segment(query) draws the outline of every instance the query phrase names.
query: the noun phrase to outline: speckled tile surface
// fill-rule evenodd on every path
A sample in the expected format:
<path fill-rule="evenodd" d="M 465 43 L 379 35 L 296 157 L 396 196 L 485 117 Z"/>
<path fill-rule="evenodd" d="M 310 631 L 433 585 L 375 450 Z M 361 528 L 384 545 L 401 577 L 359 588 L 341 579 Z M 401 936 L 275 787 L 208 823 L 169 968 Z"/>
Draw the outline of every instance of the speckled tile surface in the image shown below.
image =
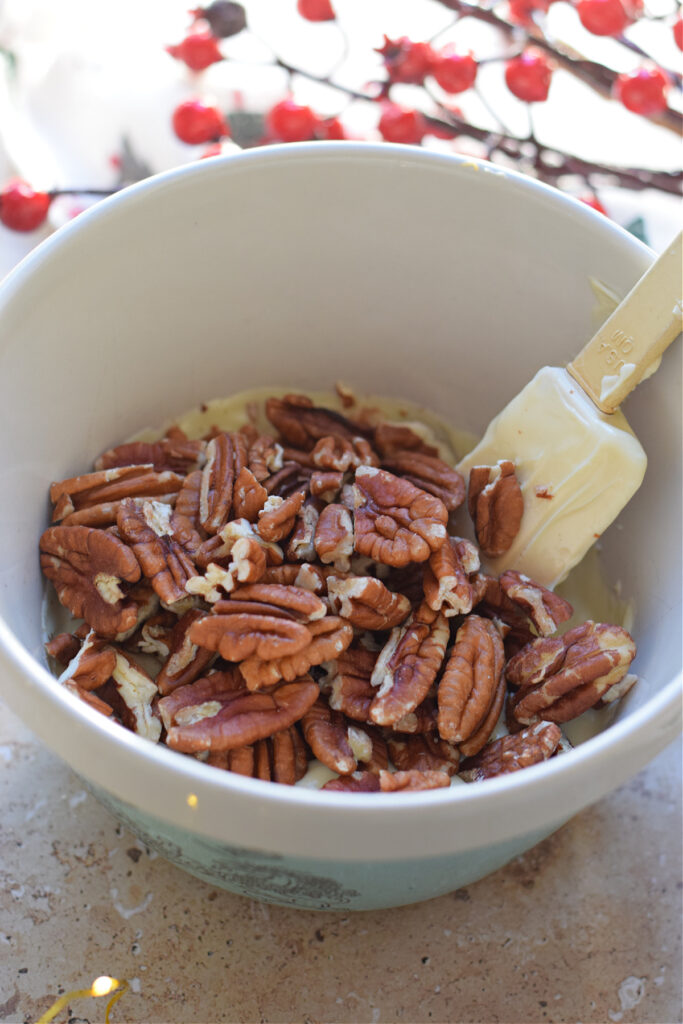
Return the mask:
<path fill-rule="evenodd" d="M 459 1024 L 612 1024 L 678 1024 L 681 1020 L 681 824 L 680 747 L 670 748 L 644 772 L 524 856 L 481 882 L 430 902 L 394 910 L 346 915 L 298 911 L 259 904 L 196 881 L 149 851 L 89 796 L 71 771 L 42 748 L 11 713 L 0 706 L 0 783 L 3 810 L 0 826 L 1 913 L 0 918 L 0 1022 L 34 1022 L 62 991 L 89 985 L 100 973 L 130 980 L 131 988 L 112 1011 L 112 1024 L 200 1024 L 268 1022 L 451 1022 Z M 75 1000 L 56 1020 L 73 1024 L 104 1021 L 104 1000 Z"/>

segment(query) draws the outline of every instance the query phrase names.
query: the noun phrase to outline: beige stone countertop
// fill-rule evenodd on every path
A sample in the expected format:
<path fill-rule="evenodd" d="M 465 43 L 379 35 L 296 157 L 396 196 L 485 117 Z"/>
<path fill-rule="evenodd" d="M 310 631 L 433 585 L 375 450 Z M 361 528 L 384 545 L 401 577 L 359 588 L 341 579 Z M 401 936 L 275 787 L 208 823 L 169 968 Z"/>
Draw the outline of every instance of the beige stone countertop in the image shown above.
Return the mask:
<path fill-rule="evenodd" d="M 577 817 L 533 850 L 482 881 L 426 903 L 390 910 L 347 914 L 300 911 L 257 903 L 198 881 L 158 857 L 122 827 L 83 788 L 80 779 L 38 743 L 26 727 L 0 705 L 2 915 L 0 919 L 0 1020 L 5 1024 L 34 1023 L 63 991 L 86 987 L 102 973 L 129 980 L 131 988 L 112 1009 L 111 1024 L 200 1024 L 268 1022 L 410 1022 L 414 1024 L 565 1024 L 678 1024 L 681 1020 L 681 821 L 680 746 L 671 747 L 632 781 Z M 106 999 L 76 999 L 56 1019 L 59 1024 L 103 1023 Z"/>

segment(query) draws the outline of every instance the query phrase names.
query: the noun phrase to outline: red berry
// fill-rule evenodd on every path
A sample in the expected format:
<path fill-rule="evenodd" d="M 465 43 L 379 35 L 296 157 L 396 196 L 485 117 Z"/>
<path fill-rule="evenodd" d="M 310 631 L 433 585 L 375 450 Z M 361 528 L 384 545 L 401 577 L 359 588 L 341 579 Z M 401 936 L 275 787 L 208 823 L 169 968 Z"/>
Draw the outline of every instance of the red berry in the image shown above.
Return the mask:
<path fill-rule="evenodd" d="M 579 18 L 583 26 L 591 33 L 600 36 L 619 35 L 629 23 L 630 19 L 621 0 L 580 0 L 576 5 Z"/>
<path fill-rule="evenodd" d="M 385 141 L 396 143 L 411 144 L 419 144 L 428 129 L 427 125 L 423 116 L 420 112 L 413 109 L 408 109 L 392 103 L 384 105 L 378 124 L 378 128 Z"/>
<path fill-rule="evenodd" d="M 385 35 L 383 46 L 375 50 L 384 57 L 384 63 L 390 78 L 394 82 L 421 84 L 424 80 L 425 76 L 431 73 L 437 57 L 431 46 L 425 42 L 414 42 L 405 36 L 393 41 Z"/>
<path fill-rule="evenodd" d="M 274 105 L 267 114 L 267 122 L 270 132 L 277 138 L 285 142 L 305 141 L 313 138 L 319 121 L 318 117 L 309 106 L 299 105 L 289 99 L 285 99 Z"/>
<path fill-rule="evenodd" d="M 510 21 L 517 25 L 525 27 L 529 26 L 533 24 L 533 14 L 537 11 L 545 13 L 549 8 L 551 0 L 509 0 L 508 5 L 508 16 Z"/>
<path fill-rule="evenodd" d="M 539 102 L 547 100 L 552 74 L 552 70 L 548 60 L 543 53 L 533 50 L 527 50 L 522 55 L 507 62 L 505 69 L 505 81 L 511 92 L 520 99 L 526 102 Z"/>
<path fill-rule="evenodd" d="M 457 93 L 465 91 L 473 85 L 476 78 L 478 65 L 471 53 L 464 55 L 457 54 L 453 52 L 444 52 L 439 57 L 432 71 L 433 76 L 442 89 L 450 93 Z"/>
<path fill-rule="evenodd" d="M 323 140 L 345 140 L 347 136 L 344 126 L 338 118 L 329 118 L 320 121 L 316 128 L 316 138 Z"/>
<path fill-rule="evenodd" d="M 297 0 L 297 10 L 302 17 L 312 22 L 321 22 L 334 20 L 336 16 L 331 4 L 329 0 Z"/>
<path fill-rule="evenodd" d="M 242 4 L 228 0 L 216 0 L 204 8 L 199 7 L 189 12 L 197 18 L 202 18 L 208 22 L 214 35 L 221 38 L 226 38 L 241 32 L 247 25 L 246 12 Z"/>
<path fill-rule="evenodd" d="M 192 71 L 202 71 L 214 63 L 222 61 L 223 56 L 219 48 L 217 39 L 210 30 L 202 29 L 189 32 L 180 44 L 167 46 L 166 51 L 173 57 L 184 62 Z"/>
<path fill-rule="evenodd" d="M 646 65 L 628 73 L 620 74 L 617 78 L 615 84 L 615 94 L 625 107 L 632 112 L 648 116 L 654 115 L 666 109 L 669 80 L 665 72 L 660 68 L 654 65 Z"/>
<path fill-rule="evenodd" d="M 683 16 L 679 16 L 673 25 L 673 29 L 672 29 L 675 42 L 679 49 L 683 50 Z"/>
<path fill-rule="evenodd" d="M 200 144 L 210 142 L 229 135 L 229 129 L 216 105 L 207 104 L 199 100 L 189 100 L 180 104 L 173 113 L 172 123 L 175 133 L 181 141 L 190 144 Z"/>
<path fill-rule="evenodd" d="M 52 197 L 48 193 L 35 190 L 24 181 L 14 181 L 4 187 L 0 193 L 0 220 L 6 227 L 16 231 L 29 232 L 34 230 L 45 222 Z"/>

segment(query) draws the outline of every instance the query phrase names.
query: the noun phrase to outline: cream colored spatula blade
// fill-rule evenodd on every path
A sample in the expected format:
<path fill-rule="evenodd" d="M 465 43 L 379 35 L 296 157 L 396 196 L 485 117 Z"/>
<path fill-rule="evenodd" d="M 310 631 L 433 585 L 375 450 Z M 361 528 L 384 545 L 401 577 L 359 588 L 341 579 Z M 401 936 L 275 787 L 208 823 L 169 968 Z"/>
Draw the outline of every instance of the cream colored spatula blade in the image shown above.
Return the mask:
<path fill-rule="evenodd" d="M 496 574 L 512 567 L 551 587 L 561 581 L 623 509 L 642 482 L 647 462 L 645 453 L 618 407 L 681 330 L 681 295 L 682 237 L 680 233 L 567 368 L 545 367 L 529 383 L 490 424 L 481 442 L 456 467 L 466 478 L 474 465 L 495 465 L 500 459 L 514 460 L 525 503 L 520 530 L 508 551 L 498 558 L 485 560 L 485 568 Z"/>

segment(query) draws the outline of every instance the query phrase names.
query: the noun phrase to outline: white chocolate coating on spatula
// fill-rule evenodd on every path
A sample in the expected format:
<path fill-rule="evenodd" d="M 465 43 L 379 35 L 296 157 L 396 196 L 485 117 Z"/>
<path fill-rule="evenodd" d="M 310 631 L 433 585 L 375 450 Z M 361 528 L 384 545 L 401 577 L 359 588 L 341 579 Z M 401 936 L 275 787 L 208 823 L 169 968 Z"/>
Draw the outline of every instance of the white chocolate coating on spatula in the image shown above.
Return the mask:
<path fill-rule="evenodd" d="M 466 478 L 474 465 L 495 465 L 500 458 L 514 460 L 525 503 L 520 530 L 509 550 L 500 557 L 486 560 L 486 568 L 495 574 L 512 567 L 551 588 L 563 579 L 619 514 L 641 484 L 647 464 L 646 454 L 620 411 L 608 415 L 600 412 L 566 370 L 545 366 L 490 424 L 482 440 L 456 467 Z"/>

